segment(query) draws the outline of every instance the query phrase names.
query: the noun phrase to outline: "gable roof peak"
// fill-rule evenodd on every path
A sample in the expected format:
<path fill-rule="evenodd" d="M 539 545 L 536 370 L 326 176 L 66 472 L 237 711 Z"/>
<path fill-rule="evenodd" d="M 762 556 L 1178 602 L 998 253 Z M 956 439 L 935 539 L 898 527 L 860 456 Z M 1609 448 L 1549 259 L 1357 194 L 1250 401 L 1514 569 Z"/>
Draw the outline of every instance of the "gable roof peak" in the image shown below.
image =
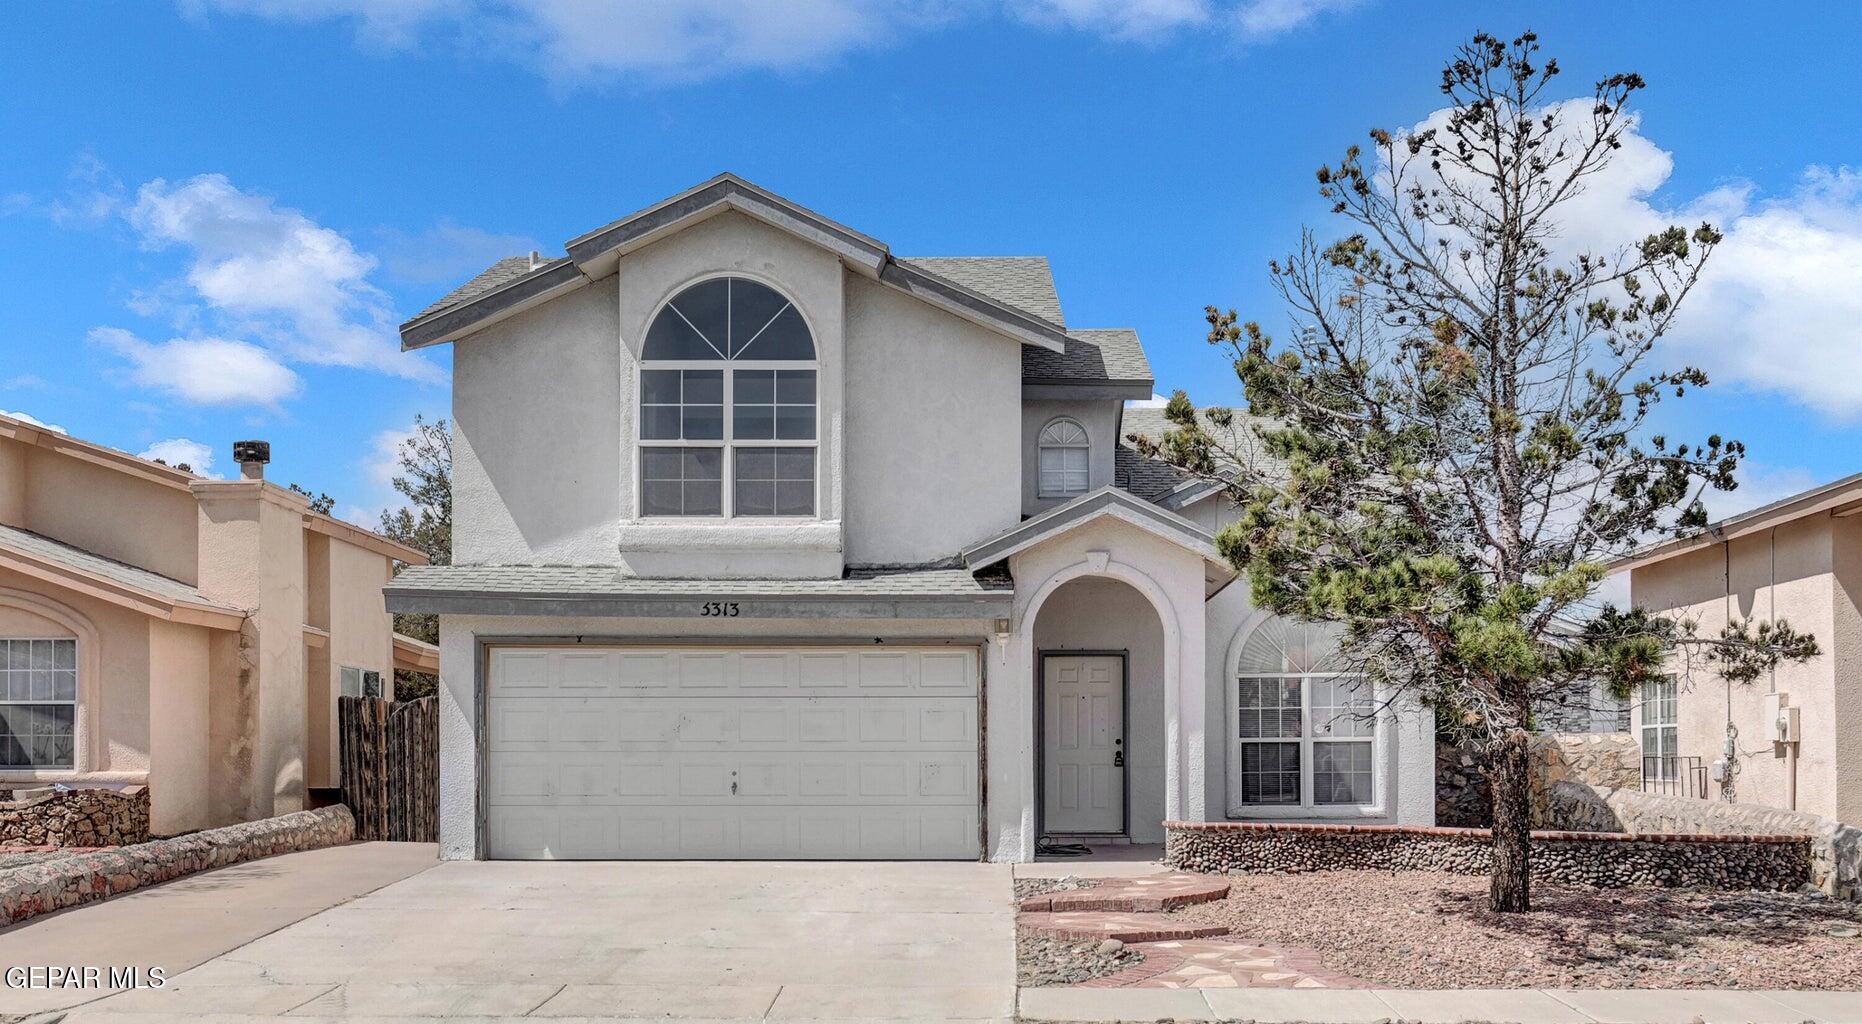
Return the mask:
<path fill-rule="evenodd" d="M 1058 320 L 1058 301 L 1053 302 L 1054 320 L 926 268 L 895 259 L 886 244 L 784 198 L 732 172 L 724 171 L 702 183 L 566 242 L 566 257 L 538 264 L 526 257 L 507 257 L 400 326 L 403 350 L 448 342 L 613 273 L 623 256 L 723 210 L 733 210 L 830 251 L 849 269 L 1021 343 L 1057 352 L 1064 351 L 1067 333 Z"/>

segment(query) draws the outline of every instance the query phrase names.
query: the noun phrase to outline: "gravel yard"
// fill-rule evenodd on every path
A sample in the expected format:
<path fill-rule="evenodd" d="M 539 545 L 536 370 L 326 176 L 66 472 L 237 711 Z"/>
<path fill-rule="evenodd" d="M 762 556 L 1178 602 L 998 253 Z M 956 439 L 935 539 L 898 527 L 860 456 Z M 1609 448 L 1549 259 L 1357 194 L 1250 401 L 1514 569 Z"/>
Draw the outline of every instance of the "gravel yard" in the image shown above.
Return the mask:
<path fill-rule="evenodd" d="M 1109 974 L 1143 962 L 1143 954 L 1114 940 L 1065 940 L 1017 931 L 1017 985 L 1023 987 L 1076 984 Z"/>
<path fill-rule="evenodd" d="M 1173 917 L 1228 924 L 1239 939 L 1320 951 L 1328 968 L 1380 987 L 1463 988 L 1467 987 L 1862 989 L 1862 906 L 1810 894 L 1671 890 L 1597 890 L 1534 884 L 1534 911 L 1524 915 L 1492 914 L 1485 909 L 1487 878 L 1440 873 L 1343 870 L 1290 875 L 1234 875 L 1228 899 L 1178 910 Z"/>
<path fill-rule="evenodd" d="M 1058 878 L 1049 878 L 1043 877 L 1014 879 L 1014 897 L 1017 902 L 1036 896 L 1046 895 L 1050 893 L 1092 888 L 1097 884 L 1093 879 L 1070 876 Z"/>

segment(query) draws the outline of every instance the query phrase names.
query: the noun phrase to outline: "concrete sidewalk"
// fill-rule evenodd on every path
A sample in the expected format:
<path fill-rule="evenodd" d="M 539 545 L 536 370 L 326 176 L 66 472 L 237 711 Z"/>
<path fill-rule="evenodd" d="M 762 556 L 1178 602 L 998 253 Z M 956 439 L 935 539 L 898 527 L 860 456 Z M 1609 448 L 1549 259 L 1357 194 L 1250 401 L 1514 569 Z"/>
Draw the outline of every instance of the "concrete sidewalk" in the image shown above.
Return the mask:
<path fill-rule="evenodd" d="M 1474 1021 L 1502 1024 L 1687 1024 L 1698 1019 L 1711 1024 L 1862 1024 L 1862 993 L 1723 990 L 1353 990 L 1228 989 L 1190 990 L 1151 989 L 1025 988 L 1018 991 L 1018 1016 L 1024 1021 L 1152 1021 L 1166 1018 L 1181 1021 L 1247 1020 L 1271 1024 L 1282 1022 L 1322 1022 L 1326 1024 L 1370 1024 L 1393 1019 L 1424 1024 L 1457 1024 Z"/>
<path fill-rule="evenodd" d="M 434 844 L 362 843 L 279 855 L 209 871 L 33 919 L 0 930 L 0 966 L 11 968 L 79 966 L 161 968 L 169 979 L 268 934 L 439 864 Z M 0 1016 L 33 1013 L 70 1007 L 104 997 L 117 989 L 23 989 L 0 981 Z"/>

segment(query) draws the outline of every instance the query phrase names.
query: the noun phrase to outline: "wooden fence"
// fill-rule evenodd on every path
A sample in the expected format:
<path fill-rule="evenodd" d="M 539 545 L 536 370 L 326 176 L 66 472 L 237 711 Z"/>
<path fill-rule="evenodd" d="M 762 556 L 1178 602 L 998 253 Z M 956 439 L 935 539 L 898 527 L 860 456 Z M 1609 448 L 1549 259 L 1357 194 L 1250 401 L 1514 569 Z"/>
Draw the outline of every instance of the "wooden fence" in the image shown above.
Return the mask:
<path fill-rule="evenodd" d="M 393 706 L 379 697 L 339 697 L 340 762 L 343 799 L 356 819 L 356 839 L 437 842 L 438 776 L 437 698 L 431 696 Z"/>

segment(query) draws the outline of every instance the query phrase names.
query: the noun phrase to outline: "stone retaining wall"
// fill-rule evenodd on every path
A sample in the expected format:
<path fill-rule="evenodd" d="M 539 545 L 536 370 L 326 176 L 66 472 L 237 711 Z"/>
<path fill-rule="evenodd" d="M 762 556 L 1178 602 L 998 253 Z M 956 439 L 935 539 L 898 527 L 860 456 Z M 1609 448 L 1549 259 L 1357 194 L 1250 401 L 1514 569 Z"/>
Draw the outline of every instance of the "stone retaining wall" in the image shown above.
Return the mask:
<path fill-rule="evenodd" d="M 1464 874 L 1487 874 L 1491 864 L 1491 835 L 1487 830 L 1435 827 L 1166 822 L 1166 862 L 1180 869 L 1199 872 L 1298 873 L 1336 869 L 1435 870 Z M 1540 880 L 1613 888 L 1650 886 L 1796 890 L 1810 880 L 1810 837 L 1806 835 L 1665 835 L 1535 831 L 1532 835 L 1531 875 Z"/>
<path fill-rule="evenodd" d="M 1810 882 L 1835 897 L 1862 901 L 1862 829 L 1817 815 L 1762 806 L 1640 792 L 1639 788 L 1594 787 L 1565 782 L 1549 790 L 1548 814 L 1558 827 L 1613 832 L 1763 836 L 1777 833 L 1810 835 Z"/>
<path fill-rule="evenodd" d="M 1595 787 L 1636 788 L 1640 785 L 1640 748 L 1631 732 L 1600 733 L 1542 734 L 1531 737 L 1529 752 L 1532 786 L 1529 796 L 1534 827 L 1559 828 L 1548 812 L 1548 790 L 1561 782 L 1572 781 Z M 1484 751 L 1475 743 L 1453 744 L 1438 742 L 1436 753 L 1436 824 L 1453 827 L 1487 828 L 1491 823 L 1491 798 Z"/>
<path fill-rule="evenodd" d="M 346 807 L 340 805 L 132 845 L 54 858 L 0 870 L 0 925 L 108 897 L 189 874 L 277 854 L 342 844 L 354 838 L 354 821 Z"/>
<path fill-rule="evenodd" d="M 148 841 L 150 802 L 147 787 L 134 786 L 121 790 L 101 788 L 49 789 L 28 793 L 23 798 L 0 800 L 0 851 L 10 847 L 93 847 L 127 845 Z"/>

